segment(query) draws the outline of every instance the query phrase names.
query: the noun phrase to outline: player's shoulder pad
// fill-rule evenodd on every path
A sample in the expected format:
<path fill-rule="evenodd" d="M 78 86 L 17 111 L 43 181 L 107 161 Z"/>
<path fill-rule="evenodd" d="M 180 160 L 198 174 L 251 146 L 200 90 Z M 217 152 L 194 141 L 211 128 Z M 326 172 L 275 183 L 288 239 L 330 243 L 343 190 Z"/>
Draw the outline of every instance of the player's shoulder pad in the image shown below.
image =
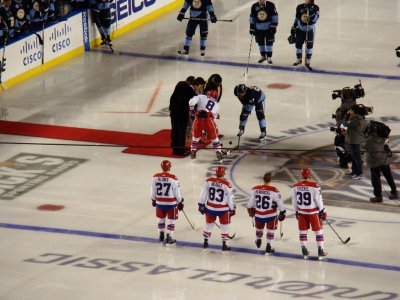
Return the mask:
<path fill-rule="evenodd" d="M 169 173 L 161 172 L 160 173 L 156 173 L 153 177 L 165 177 L 170 178 L 176 180 L 177 180 L 177 177 L 173 174 Z"/>

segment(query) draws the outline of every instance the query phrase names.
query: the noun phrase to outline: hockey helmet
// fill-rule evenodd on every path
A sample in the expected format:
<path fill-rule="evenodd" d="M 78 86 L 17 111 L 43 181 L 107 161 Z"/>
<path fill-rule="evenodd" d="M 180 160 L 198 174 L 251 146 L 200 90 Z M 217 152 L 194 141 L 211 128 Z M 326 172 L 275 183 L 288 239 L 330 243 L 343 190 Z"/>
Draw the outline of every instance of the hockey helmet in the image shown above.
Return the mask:
<path fill-rule="evenodd" d="M 242 84 L 238 84 L 240 85 L 236 85 L 234 89 L 234 95 L 238 97 L 239 97 L 243 94 L 245 94 L 247 89 L 246 85 Z"/>
<path fill-rule="evenodd" d="M 171 167 L 171 162 L 167 160 L 165 160 L 161 162 L 161 167 L 163 171 L 170 171 Z"/>
<path fill-rule="evenodd" d="M 223 177 L 225 174 L 225 168 L 221 166 L 220 166 L 216 168 L 215 172 L 217 177 Z"/>
<path fill-rule="evenodd" d="M 218 92 L 215 90 L 211 90 L 207 91 L 207 96 L 211 98 L 216 99 L 218 98 Z"/>
<path fill-rule="evenodd" d="M 306 179 L 311 177 L 311 173 L 309 169 L 306 168 L 301 170 L 301 175 L 303 179 Z"/>

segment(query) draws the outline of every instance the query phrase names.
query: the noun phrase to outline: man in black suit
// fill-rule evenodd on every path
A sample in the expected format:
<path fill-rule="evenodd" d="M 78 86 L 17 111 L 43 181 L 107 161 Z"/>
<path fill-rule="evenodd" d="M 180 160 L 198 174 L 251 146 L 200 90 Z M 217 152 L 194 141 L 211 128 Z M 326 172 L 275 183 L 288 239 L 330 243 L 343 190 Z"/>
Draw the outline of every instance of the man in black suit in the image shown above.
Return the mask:
<path fill-rule="evenodd" d="M 173 93 L 170 98 L 170 104 L 169 106 L 171 122 L 171 146 L 173 149 L 173 155 L 185 155 L 186 150 L 185 147 L 186 135 L 186 131 L 189 119 L 189 100 L 196 95 L 201 92 L 200 89 L 205 83 L 204 79 L 200 77 L 196 78 L 196 80 L 194 76 L 190 76 L 184 81 L 180 81 L 176 86 Z"/>

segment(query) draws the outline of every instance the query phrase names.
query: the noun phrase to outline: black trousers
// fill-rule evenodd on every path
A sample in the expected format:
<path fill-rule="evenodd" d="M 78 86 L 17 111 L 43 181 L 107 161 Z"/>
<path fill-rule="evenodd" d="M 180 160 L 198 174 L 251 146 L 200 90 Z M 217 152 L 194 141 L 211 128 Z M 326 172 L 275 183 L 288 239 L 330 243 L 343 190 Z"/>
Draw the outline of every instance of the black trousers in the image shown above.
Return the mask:
<path fill-rule="evenodd" d="M 187 124 L 187 120 L 183 120 L 178 118 L 175 118 L 171 117 L 171 146 L 173 149 L 173 154 L 178 155 L 183 154 L 185 153 L 186 131 Z"/>
<path fill-rule="evenodd" d="M 374 191 L 374 195 L 377 197 L 382 197 L 382 186 L 380 176 L 381 178 L 381 172 L 385 178 L 391 189 L 391 193 L 395 193 L 397 192 L 395 183 L 391 172 L 390 165 L 388 164 L 389 165 L 377 166 L 379 167 L 370 168 L 371 176 L 371 181 Z"/>

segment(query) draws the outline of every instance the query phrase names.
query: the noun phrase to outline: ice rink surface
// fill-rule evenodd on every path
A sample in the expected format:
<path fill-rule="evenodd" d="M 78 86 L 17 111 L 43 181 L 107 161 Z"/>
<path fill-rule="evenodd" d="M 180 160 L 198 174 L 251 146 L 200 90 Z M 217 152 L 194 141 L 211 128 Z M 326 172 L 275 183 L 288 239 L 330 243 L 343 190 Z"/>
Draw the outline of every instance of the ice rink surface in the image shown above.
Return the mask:
<path fill-rule="evenodd" d="M 204 252 L 201 247 L 203 218 L 197 211 L 198 197 L 204 181 L 218 165 L 213 150 L 199 150 L 197 160 L 171 158 L 172 172 L 178 176 L 185 201 L 185 212 L 196 230 L 191 228 L 184 215 L 180 214 L 175 233 L 178 245 L 167 248 L 158 242 L 157 221 L 149 196 L 151 176 L 160 170 L 161 157 L 121 153 L 127 147 L 104 144 L 5 134 L 0 135 L 0 300 L 51 299 L 293 299 L 398 299 L 400 292 L 400 202 L 387 200 L 388 185 L 384 184 L 384 203 L 375 205 L 368 201 L 372 194 L 368 168 L 364 166 L 365 179 L 356 182 L 344 177 L 345 170 L 338 168 L 333 142 L 334 134 L 328 130 L 332 122 L 331 115 L 341 103 L 330 99 L 332 91 L 357 84 L 360 78 L 367 94 L 357 102 L 375 107 L 368 119 L 383 121 L 392 128 L 390 145 L 393 151 L 399 151 L 400 93 L 400 60 L 393 51 L 399 44 L 400 0 L 321 0 L 316 2 L 320 8 L 311 72 L 291 66 L 295 59 L 295 48 L 287 42 L 296 7 L 301 1 L 276 1 L 276 5 L 280 20 L 276 37 L 272 66 L 258 64 L 259 51 L 253 42 L 247 83 L 259 87 L 266 92 L 267 143 L 258 143 L 259 130 L 255 114 L 251 114 L 240 146 L 248 150 L 236 151 L 225 162 L 227 177 L 235 189 L 238 208 L 229 233 L 236 233 L 230 253 L 222 253 L 218 227 L 214 229 L 210 249 Z M 5 91 L 0 94 L 0 120 L 134 133 L 151 134 L 171 127 L 168 112 L 169 98 L 177 82 L 191 75 L 207 78 L 214 73 L 222 74 L 224 91 L 221 102 L 221 118 L 218 123 L 224 145 L 231 141 L 236 144 L 241 103 L 233 96 L 233 86 L 244 81 L 250 41 L 248 18 L 252 1 L 214 0 L 216 17 L 235 21 L 210 24 L 207 52 L 203 59 L 199 54 L 199 34 L 195 35 L 189 59 L 178 57 L 177 50 L 182 48 L 186 25 L 176 20 L 178 9 L 113 41 L 118 54 L 113 55 L 106 49 L 97 48 Z M 316 261 L 316 245 L 313 233 L 308 235 L 311 260 L 305 261 L 300 254 L 297 225 L 290 200 L 290 186 L 298 180 L 301 167 L 309 167 L 322 188 L 329 221 L 342 239 L 352 239 L 344 246 L 328 225 L 324 229 L 328 260 Z M 245 207 L 251 187 L 258 184 L 266 171 L 274 171 L 273 182 L 281 192 L 289 215 L 282 225 L 282 239 L 278 228 L 273 245 L 277 252 L 271 256 L 264 256 L 265 238 L 259 252 L 254 244 L 255 232 Z M 397 153 L 391 165 L 398 187 L 400 179 L 400 161 Z M 46 204 L 64 206 L 63 210 L 47 211 L 37 208 Z M 18 190 L 16 184 L 30 180 L 31 187 Z M 15 182 L 14 190 L 6 178 Z M 46 171 L 47 179 L 39 175 Z"/>

